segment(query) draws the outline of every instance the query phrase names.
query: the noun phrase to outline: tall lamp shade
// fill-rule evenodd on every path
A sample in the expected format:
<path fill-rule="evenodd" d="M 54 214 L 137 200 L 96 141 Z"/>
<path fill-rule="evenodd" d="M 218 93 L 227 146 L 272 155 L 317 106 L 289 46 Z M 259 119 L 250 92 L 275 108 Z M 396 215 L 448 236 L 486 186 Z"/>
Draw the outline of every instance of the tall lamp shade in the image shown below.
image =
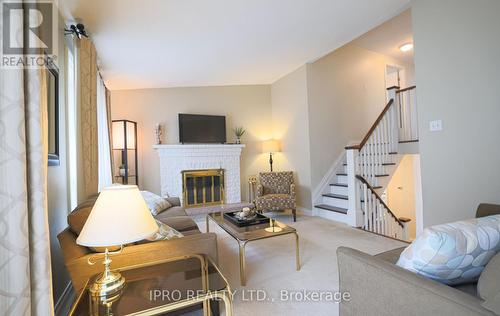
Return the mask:
<path fill-rule="evenodd" d="M 270 139 L 272 140 L 267 140 L 263 142 L 262 147 L 262 151 L 265 153 L 273 153 L 280 152 L 280 144 L 278 140 Z"/>
<path fill-rule="evenodd" d="M 262 147 L 262 151 L 265 153 L 269 153 L 269 157 L 270 169 L 271 173 L 273 170 L 273 159 L 272 157 L 273 153 L 281 152 L 279 140 L 272 139 L 271 140 L 267 140 L 263 142 Z"/>
<path fill-rule="evenodd" d="M 112 122 L 113 149 L 135 149 L 136 140 L 135 139 L 135 122 L 124 120 L 116 120 Z"/>
<path fill-rule="evenodd" d="M 153 235 L 158 230 L 158 226 L 136 185 L 123 185 L 104 188 L 99 195 L 93 208 L 80 234 L 77 239 L 77 244 L 89 247 L 107 247 L 123 245 L 144 239 Z"/>

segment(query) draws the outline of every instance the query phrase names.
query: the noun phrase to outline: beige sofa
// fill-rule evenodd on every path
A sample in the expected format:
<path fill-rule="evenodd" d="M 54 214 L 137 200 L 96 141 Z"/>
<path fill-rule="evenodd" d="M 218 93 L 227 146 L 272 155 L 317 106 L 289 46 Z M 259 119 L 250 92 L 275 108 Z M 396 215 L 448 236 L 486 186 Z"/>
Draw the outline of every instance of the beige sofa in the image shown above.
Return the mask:
<path fill-rule="evenodd" d="M 137 264 L 157 261 L 189 254 L 206 254 L 216 261 L 217 255 L 217 236 L 213 233 L 201 233 L 196 224 L 186 213 L 181 206 L 178 198 L 168 198 L 172 207 L 158 214 L 156 218 L 184 234 L 182 238 L 169 240 L 143 243 L 125 246 L 121 254 L 112 255 L 112 268 L 115 269 Z M 57 236 L 62 250 L 66 267 L 70 275 L 74 289 L 77 293 L 82 288 L 89 277 L 103 271 L 102 265 L 89 265 L 86 259 L 97 254 L 90 249 L 76 244 L 76 239 L 84 224 L 95 202 L 95 197 L 82 203 L 68 215 L 68 227 Z"/>
<path fill-rule="evenodd" d="M 401 268 L 395 265 L 404 247 L 393 250 L 373 256 L 347 247 L 341 247 L 337 250 L 339 273 L 339 288 L 341 292 L 350 292 L 350 301 L 340 302 L 340 315 L 443 315 L 458 316 L 481 315 L 497 315 L 482 305 L 484 301 L 476 294 L 477 283 L 463 285 L 452 287 L 434 281 Z M 500 205 L 481 204 L 476 213 L 476 218 L 500 213 Z M 497 270 L 497 264 L 493 267 Z"/>

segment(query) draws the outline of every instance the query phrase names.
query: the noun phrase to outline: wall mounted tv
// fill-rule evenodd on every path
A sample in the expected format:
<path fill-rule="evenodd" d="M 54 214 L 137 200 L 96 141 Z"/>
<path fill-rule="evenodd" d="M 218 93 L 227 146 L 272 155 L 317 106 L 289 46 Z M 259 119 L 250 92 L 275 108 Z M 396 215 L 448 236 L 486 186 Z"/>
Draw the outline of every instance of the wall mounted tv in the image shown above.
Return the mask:
<path fill-rule="evenodd" d="M 225 116 L 202 115 L 190 114 L 179 114 L 179 139 L 180 143 L 226 143 L 226 127 Z"/>

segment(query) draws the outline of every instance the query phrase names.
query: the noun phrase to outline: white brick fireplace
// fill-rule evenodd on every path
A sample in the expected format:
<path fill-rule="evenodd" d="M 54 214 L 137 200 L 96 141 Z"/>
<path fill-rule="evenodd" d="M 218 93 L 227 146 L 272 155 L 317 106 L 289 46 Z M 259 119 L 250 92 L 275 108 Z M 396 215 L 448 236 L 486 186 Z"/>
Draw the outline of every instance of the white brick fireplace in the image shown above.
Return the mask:
<path fill-rule="evenodd" d="M 182 178 L 182 171 L 193 170 L 218 169 L 224 169 L 225 197 L 225 203 L 241 203 L 240 180 L 240 160 L 241 152 L 245 145 L 241 144 L 188 144 L 184 145 L 178 144 L 167 144 L 165 145 L 156 145 L 152 147 L 159 153 L 160 161 L 161 194 L 166 195 L 182 197 L 182 191 L 183 187 Z"/>

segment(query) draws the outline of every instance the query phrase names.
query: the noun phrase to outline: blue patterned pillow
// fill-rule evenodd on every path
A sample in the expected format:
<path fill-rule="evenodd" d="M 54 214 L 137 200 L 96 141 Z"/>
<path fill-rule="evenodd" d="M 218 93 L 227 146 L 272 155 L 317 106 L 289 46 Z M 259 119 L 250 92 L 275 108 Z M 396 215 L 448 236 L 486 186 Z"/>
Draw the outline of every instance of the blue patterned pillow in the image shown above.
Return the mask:
<path fill-rule="evenodd" d="M 488 262 L 500 249 L 500 214 L 486 217 L 433 226 L 424 230 L 422 234 L 409 246 L 403 251 L 397 263 L 398 266 L 445 284 L 453 285 L 477 281 L 479 276 Z"/>

